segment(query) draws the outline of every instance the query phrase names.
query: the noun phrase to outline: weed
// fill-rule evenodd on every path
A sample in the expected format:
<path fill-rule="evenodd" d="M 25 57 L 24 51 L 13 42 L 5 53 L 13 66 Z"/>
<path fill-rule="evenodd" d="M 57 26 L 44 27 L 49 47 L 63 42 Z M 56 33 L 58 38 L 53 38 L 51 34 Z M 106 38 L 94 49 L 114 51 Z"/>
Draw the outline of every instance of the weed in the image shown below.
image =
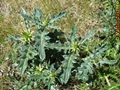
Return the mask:
<path fill-rule="evenodd" d="M 13 42 L 14 52 L 13 56 L 11 57 L 15 59 L 15 61 L 13 62 L 17 63 L 17 67 L 18 66 L 20 71 L 20 75 L 23 76 L 25 75 L 27 83 L 28 84 L 24 84 L 19 88 L 26 88 L 28 89 L 37 88 L 40 84 L 49 90 L 58 90 L 57 85 L 62 84 L 66 84 L 71 76 L 78 79 L 78 80 L 82 79 L 83 81 L 88 82 L 89 80 L 89 76 L 95 72 L 93 72 L 94 68 L 96 68 L 100 67 L 104 64 L 108 64 L 110 65 L 116 63 L 116 60 L 108 60 L 108 59 L 104 53 L 107 49 L 108 47 L 107 43 L 102 43 L 101 45 L 97 45 L 93 47 L 92 48 L 87 46 L 88 43 L 92 43 L 92 38 L 90 41 L 90 39 L 94 34 L 94 30 L 89 30 L 85 36 L 81 37 L 76 34 L 77 30 L 76 26 L 73 26 L 69 34 L 66 34 L 59 29 L 61 28 L 57 26 L 53 23 L 58 21 L 61 17 L 65 16 L 66 12 L 59 12 L 61 13 L 46 16 L 38 7 L 35 7 L 34 10 L 31 15 L 26 12 L 24 8 L 21 8 L 21 14 L 24 19 L 25 23 L 27 29 L 23 31 L 20 35 L 9 35 L 8 39 L 12 41 Z M 84 57 L 81 57 L 81 54 L 84 54 Z M 35 30 L 30 29 L 32 28 L 33 26 Z"/>

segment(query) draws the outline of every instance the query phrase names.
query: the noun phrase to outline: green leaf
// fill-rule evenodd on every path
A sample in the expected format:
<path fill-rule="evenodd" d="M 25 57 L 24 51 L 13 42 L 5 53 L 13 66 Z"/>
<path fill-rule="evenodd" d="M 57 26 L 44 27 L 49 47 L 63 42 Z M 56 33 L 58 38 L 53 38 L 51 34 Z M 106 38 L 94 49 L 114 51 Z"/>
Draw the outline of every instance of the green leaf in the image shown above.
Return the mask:
<path fill-rule="evenodd" d="M 51 85 L 50 88 L 50 90 L 59 90 L 54 86 L 56 85 Z"/>
<path fill-rule="evenodd" d="M 41 32 L 39 44 L 38 48 L 39 56 L 41 60 L 44 60 L 46 56 L 45 52 L 45 48 L 44 50 L 45 46 L 46 42 L 45 43 L 46 37 L 47 33 L 48 34 L 47 30 L 46 32 L 44 31 L 42 32 Z"/>
<path fill-rule="evenodd" d="M 39 81 L 43 78 L 44 78 L 43 75 L 43 73 L 39 74 L 41 75 L 30 75 L 30 79 L 33 79 Z"/>
<path fill-rule="evenodd" d="M 101 67 L 103 64 L 107 64 L 112 65 L 116 63 L 118 61 L 114 60 L 107 60 L 106 58 L 102 58 L 104 59 L 99 61 Z"/>
<path fill-rule="evenodd" d="M 55 29 L 62 29 L 60 27 L 52 25 L 48 25 L 48 28 Z"/>
<path fill-rule="evenodd" d="M 87 81 L 88 80 L 88 76 L 87 73 L 88 75 L 88 70 L 86 69 L 82 69 L 82 74 L 79 75 L 78 79 L 83 79 L 81 80 Z"/>
<path fill-rule="evenodd" d="M 21 73 L 21 75 L 23 75 L 28 65 L 28 59 L 24 59 L 26 60 L 22 60 L 20 69 Z"/>
<path fill-rule="evenodd" d="M 94 55 L 97 55 L 102 54 L 106 49 L 107 51 L 107 46 L 108 45 L 104 44 L 100 47 L 99 47 L 94 51 L 93 52 Z"/>
<path fill-rule="evenodd" d="M 93 72 L 93 67 L 92 63 L 87 60 L 84 60 L 83 64 L 82 62 L 81 64 L 78 68 L 79 72 L 78 77 L 78 79 L 86 80 L 84 81 L 88 80 L 88 74 L 92 74 Z"/>
<path fill-rule="evenodd" d="M 27 14 L 24 8 L 22 6 L 20 11 L 22 12 L 20 12 L 23 17 L 27 15 Z"/>
<path fill-rule="evenodd" d="M 65 61 L 63 62 L 64 66 L 64 70 L 63 74 L 62 74 L 60 79 L 61 81 L 61 83 L 65 83 L 66 84 L 67 83 L 69 79 L 71 74 L 71 70 L 73 67 L 73 62 L 75 58 L 75 55 L 73 54 L 69 55 L 64 55 Z"/>
<path fill-rule="evenodd" d="M 41 43 L 40 43 L 38 51 L 39 51 L 39 56 L 41 60 L 44 60 L 46 56 L 45 54 L 44 45 L 43 47 Z"/>
<path fill-rule="evenodd" d="M 24 85 L 20 85 L 22 86 L 17 90 L 26 90 L 27 89 L 27 85 L 25 84 Z"/>
<path fill-rule="evenodd" d="M 94 30 L 89 30 L 83 39 L 82 38 L 81 44 L 82 44 L 87 40 L 91 38 L 89 37 L 92 37 L 94 33 Z"/>
<path fill-rule="evenodd" d="M 42 17 L 43 14 L 41 10 L 37 7 L 34 8 L 33 16 L 34 14 L 34 18 L 38 18 L 38 19 Z"/>
<path fill-rule="evenodd" d="M 45 58 L 45 53 L 44 46 L 44 42 L 42 38 L 42 34 L 41 36 L 40 43 L 38 51 L 39 51 L 39 55 L 40 59 L 44 60 Z"/>
<path fill-rule="evenodd" d="M 29 60 L 34 59 L 34 57 L 38 54 L 34 47 L 33 46 L 29 46 L 29 47 L 27 51 L 26 58 Z"/>
<path fill-rule="evenodd" d="M 32 17 L 27 15 L 27 13 L 24 8 L 21 7 L 20 12 L 21 16 L 24 18 L 26 25 L 29 25 L 29 21 L 33 21 Z M 26 22 L 26 20 L 27 20 L 27 21 Z"/>
<path fill-rule="evenodd" d="M 76 37 L 77 27 L 75 26 L 73 26 L 70 34 L 70 38 L 71 42 L 74 42 Z"/>
<path fill-rule="evenodd" d="M 61 51 L 63 49 L 64 50 L 68 50 L 70 47 L 66 45 L 59 43 L 55 44 L 57 43 L 47 43 L 46 47 L 53 49 L 56 49 Z"/>
<path fill-rule="evenodd" d="M 51 23 L 52 23 L 56 21 L 66 15 L 66 12 L 64 11 L 62 12 L 58 13 L 60 14 L 55 14 L 51 17 L 50 22 Z"/>

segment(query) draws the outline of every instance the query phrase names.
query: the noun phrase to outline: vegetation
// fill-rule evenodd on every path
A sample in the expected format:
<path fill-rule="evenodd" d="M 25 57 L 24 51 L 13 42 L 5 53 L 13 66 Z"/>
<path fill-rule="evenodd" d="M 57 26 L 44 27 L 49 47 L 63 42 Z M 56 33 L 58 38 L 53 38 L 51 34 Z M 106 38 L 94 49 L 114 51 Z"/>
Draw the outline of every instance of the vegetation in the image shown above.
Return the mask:
<path fill-rule="evenodd" d="M 22 7 L 20 10 L 21 16 L 23 17 L 26 28 L 19 32 L 8 36 L 7 40 L 11 48 L 2 62 L 1 67 L 1 82 L 10 84 L 7 89 L 12 88 L 19 90 L 71 90 L 84 90 L 88 89 L 93 90 L 120 90 L 120 84 L 119 80 L 120 74 L 118 71 L 120 70 L 120 65 L 119 58 L 120 60 L 119 48 L 120 42 L 118 38 L 116 41 L 115 28 L 115 1 L 110 0 L 106 0 L 98 3 L 103 5 L 98 12 L 99 17 L 100 25 L 91 29 L 84 35 L 77 34 L 78 30 L 72 21 L 69 27 L 73 24 L 72 30 L 67 30 L 68 27 L 58 23 L 58 20 L 67 15 L 66 10 L 58 13 L 58 14 L 44 13 L 37 7 L 35 7 L 32 13 L 27 11 Z M 77 87 L 67 87 L 66 89 L 67 84 L 71 84 L 71 82 L 73 86 L 75 82 Z M 10 66 L 6 71 L 2 71 L 4 65 Z M 6 86 L 2 86 L 1 89 L 5 89 Z M 60 21 L 61 23 L 65 21 Z M 70 32 L 64 32 L 66 31 Z"/>

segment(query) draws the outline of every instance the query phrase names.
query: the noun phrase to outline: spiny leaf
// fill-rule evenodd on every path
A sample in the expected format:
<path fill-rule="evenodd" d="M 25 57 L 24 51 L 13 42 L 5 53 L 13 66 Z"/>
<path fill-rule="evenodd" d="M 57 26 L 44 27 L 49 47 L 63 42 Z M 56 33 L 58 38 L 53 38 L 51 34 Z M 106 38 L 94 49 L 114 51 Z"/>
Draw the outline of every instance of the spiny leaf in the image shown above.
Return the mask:
<path fill-rule="evenodd" d="M 62 17 L 65 16 L 66 12 L 64 11 L 62 12 L 58 13 L 60 14 L 55 14 L 51 17 L 50 22 L 51 23 L 55 22 L 56 21 Z"/>
<path fill-rule="evenodd" d="M 42 17 L 43 14 L 41 10 L 37 7 L 35 7 L 34 10 L 33 14 L 35 18 L 39 18 L 38 19 Z"/>
<path fill-rule="evenodd" d="M 39 55 L 40 59 L 44 60 L 45 58 L 45 52 L 44 47 L 44 43 L 42 39 L 40 39 L 40 43 L 38 51 L 39 51 Z M 41 36 L 42 38 L 42 35 Z"/>
<path fill-rule="evenodd" d="M 64 72 L 62 75 L 61 81 L 63 81 L 61 82 L 66 84 L 67 83 L 69 79 L 71 74 L 71 70 L 73 67 L 73 62 L 75 58 L 75 55 L 73 54 L 69 55 L 64 55 L 65 60 L 66 61 L 62 63 L 65 65 Z"/>
<path fill-rule="evenodd" d="M 118 61 L 114 60 L 107 60 L 107 58 L 102 58 L 104 59 L 99 61 L 100 66 L 104 65 L 102 64 L 107 64 L 112 65 L 116 63 Z"/>
<path fill-rule="evenodd" d="M 22 6 L 20 11 L 22 12 L 20 12 L 23 17 L 28 14 L 26 12 L 25 10 Z"/>
<path fill-rule="evenodd" d="M 75 26 L 73 26 L 70 34 L 70 38 L 71 42 L 74 42 L 75 40 L 77 29 L 77 27 Z"/>
<path fill-rule="evenodd" d="M 20 12 L 21 16 L 24 18 L 26 26 L 27 25 L 29 25 L 29 21 L 34 21 L 32 17 L 28 15 L 27 14 L 27 13 L 24 8 L 21 7 Z"/>
<path fill-rule="evenodd" d="M 89 37 L 92 37 L 94 33 L 94 30 L 89 30 L 85 36 L 82 40 L 81 44 L 82 44 L 87 40 L 91 38 Z"/>
<path fill-rule="evenodd" d="M 98 47 L 94 52 L 93 50 L 94 55 L 97 55 L 103 53 L 106 49 L 107 51 L 107 46 L 108 45 L 104 44 L 100 47 Z"/>
<path fill-rule="evenodd" d="M 26 60 L 22 60 L 21 65 L 22 63 L 21 67 L 20 72 L 21 70 L 21 75 L 23 75 L 28 65 L 28 59 L 24 59 Z"/>
<path fill-rule="evenodd" d="M 44 47 L 45 47 L 46 34 L 48 34 L 48 32 L 43 31 L 42 33 L 41 31 L 40 39 L 40 43 L 38 48 L 39 56 L 41 60 L 44 60 L 46 56 Z"/>
<path fill-rule="evenodd" d="M 69 48 L 69 46 L 65 45 L 64 45 L 60 43 L 57 44 L 53 43 L 51 44 L 49 43 L 45 46 L 49 48 L 54 49 L 54 48 L 58 50 L 63 50 L 61 49 L 65 50 L 68 50 Z"/>
<path fill-rule="evenodd" d="M 62 29 L 60 27 L 52 25 L 48 25 L 49 28 L 54 29 Z"/>

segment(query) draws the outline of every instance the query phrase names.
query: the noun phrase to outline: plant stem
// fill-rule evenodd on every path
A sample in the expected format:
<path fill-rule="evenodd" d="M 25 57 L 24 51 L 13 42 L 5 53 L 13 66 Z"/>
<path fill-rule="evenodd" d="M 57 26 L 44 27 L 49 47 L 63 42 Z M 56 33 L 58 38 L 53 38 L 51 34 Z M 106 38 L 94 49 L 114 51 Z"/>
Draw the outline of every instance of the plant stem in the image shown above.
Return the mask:
<path fill-rule="evenodd" d="M 111 85 L 108 79 L 108 76 L 104 76 L 109 87 L 110 85 L 111 87 Z"/>

